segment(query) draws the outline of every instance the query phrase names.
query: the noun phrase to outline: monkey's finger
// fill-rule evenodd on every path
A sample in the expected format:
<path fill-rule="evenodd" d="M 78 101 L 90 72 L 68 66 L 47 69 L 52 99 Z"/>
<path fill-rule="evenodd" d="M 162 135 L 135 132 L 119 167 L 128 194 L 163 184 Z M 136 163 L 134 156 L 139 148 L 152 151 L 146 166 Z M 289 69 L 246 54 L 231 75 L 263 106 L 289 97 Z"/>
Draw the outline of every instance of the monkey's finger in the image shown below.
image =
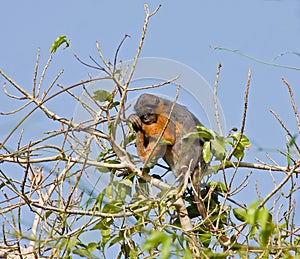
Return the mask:
<path fill-rule="evenodd" d="M 133 127 L 136 131 L 142 128 L 142 123 L 138 115 L 136 114 L 132 114 L 128 117 L 128 121 L 133 125 Z"/>

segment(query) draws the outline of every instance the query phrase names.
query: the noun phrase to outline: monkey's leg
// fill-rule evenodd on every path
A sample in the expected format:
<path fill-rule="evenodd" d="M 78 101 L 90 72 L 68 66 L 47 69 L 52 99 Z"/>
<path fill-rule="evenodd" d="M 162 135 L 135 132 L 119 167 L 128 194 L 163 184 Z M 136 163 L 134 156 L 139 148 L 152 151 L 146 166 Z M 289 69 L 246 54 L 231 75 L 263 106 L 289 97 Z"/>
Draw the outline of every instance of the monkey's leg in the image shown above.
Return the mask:
<path fill-rule="evenodd" d="M 143 150 L 138 150 L 138 155 L 139 155 L 142 161 L 145 162 L 146 160 L 152 164 L 155 164 L 159 158 L 162 158 L 166 152 L 167 148 L 167 145 L 165 144 L 157 144 L 157 139 L 153 138 L 154 139 L 151 139 L 144 152 L 139 152 Z"/>

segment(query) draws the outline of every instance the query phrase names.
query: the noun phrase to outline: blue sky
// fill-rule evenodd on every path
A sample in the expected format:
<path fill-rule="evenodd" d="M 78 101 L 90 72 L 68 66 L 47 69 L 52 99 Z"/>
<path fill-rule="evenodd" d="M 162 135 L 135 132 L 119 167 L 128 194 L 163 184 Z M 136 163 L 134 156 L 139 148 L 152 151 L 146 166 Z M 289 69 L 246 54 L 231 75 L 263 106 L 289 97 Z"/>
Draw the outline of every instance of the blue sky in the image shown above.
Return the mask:
<path fill-rule="evenodd" d="M 279 147 L 282 142 L 277 142 L 283 135 L 274 119 L 269 113 L 270 108 L 278 112 L 287 122 L 289 126 L 294 127 L 287 92 L 280 79 L 283 75 L 294 88 L 295 96 L 299 98 L 298 71 L 277 68 L 260 64 L 227 51 L 212 51 L 211 46 L 218 46 L 240 51 L 265 61 L 271 61 L 280 54 L 287 52 L 299 52 L 300 10 L 299 1 L 270 1 L 191 1 L 187 4 L 180 1 L 152 1 L 148 4 L 152 10 L 159 4 L 163 6 L 151 21 L 141 57 L 160 57 L 174 59 L 195 69 L 213 86 L 218 62 L 222 63 L 223 67 L 221 72 L 219 88 L 219 96 L 225 115 L 228 127 L 239 126 L 242 110 L 243 94 L 247 78 L 248 68 L 252 68 L 252 78 L 247 125 L 248 134 L 260 145 L 267 147 Z M 37 48 L 41 48 L 41 65 L 48 59 L 50 45 L 58 35 L 67 35 L 74 49 L 82 59 L 87 60 L 89 55 L 97 57 L 95 41 L 99 41 L 106 57 L 111 60 L 117 46 L 124 34 L 130 35 L 119 55 L 124 60 L 132 59 L 139 39 L 144 17 L 143 5 L 142 1 L 55 1 L 44 3 L 37 1 L 6 1 L 2 6 L 2 24 L 0 56 L 0 68 L 26 88 L 30 90 Z M 87 77 L 87 72 L 97 73 L 84 67 L 75 60 L 69 51 L 60 51 L 55 54 L 51 72 L 55 73 L 64 68 L 63 84 L 71 84 Z M 289 54 L 279 58 L 275 61 L 281 64 L 300 67 L 299 56 Z M 6 98 L 1 94 L 1 103 L 5 103 L 3 110 L 9 105 Z"/>
<path fill-rule="evenodd" d="M 296 0 L 252 0 L 166 1 L 149 1 L 150 10 L 154 10 L 158 4 L 162 4 L 161 9 L 151 20 L 141 56 L 173 59 L 191 67 L 201 74 L 212 86 L 214 82 L 218 63 L 222 62 L 218 96 L 223 109 L 228 129 L 240 126 L 243 106 L 243 99 L 248 70 L 252 68 L 252 76 L 246 127 L 246 134 L 253 143 L 264 148 L 274 150 L 284 147 L 285 133 L 268 110 L 272 109 L 277 112 L 293 133 L 296 133 L 296 124 L 293 117 L 288 92 L 281 80 L 283 76 L 292 85 L 299 108 L 300 92 L 300 71 L 265 65 L 227 51 L 213 51 L 212 45 L 239 51 L 262 60 L 300 68 L 300 57 L 294 54 L 279 55 L 288 52 L 300 53 L 300 2 Z M 37 49 L 41 48 L 41 67 L 48 60 L 51 43 L 60 35 L 66 35 L 73 48 L 82 59 L 88 61 L 90 56 L 98 57 L 94 41 L 98 40 L 107 59 L 112 60 L 117 46 L 125 34 L 130 35 L 120 52 L 119 57 L 125 60 L 133 58 L 139 40 L 144 18 L 143 1 L 139 0 L 121 1 L 57 1 L 19 1 L 11 0 L 1 3 L 1 27 L 0 68 L 27 90 L 31 89 Z M 88 71 L 97 76 L 98 71 L 93 71 L 79 64 L 68 50 L 60 50 L 52 56 L 54 57 L 46 82 L 50 82 L 58 70 L 65 69 L 61 82 L 67 86 L 87 78 Z M 72 117 L 76 103 L 70 101 L 66 102 L 60 98 L 48 104 L 50 108 L 63 116 Z M 40 132 L 47 121 L 37 114 L 24 124 L 29 127 L 28 138 L 35 132 Z M 13 116 L 16 120 L 1 118 L 1 139 L 10 131 L 19 116 Z M 1 112 L 16 106 L 0 91 Z M 256 156 L 266 160 L 263 152 L 257 152 L 255 144 L 249 152 L 249 158 L 253 160 Z M 259 184 L 263 189 L 266 183 L 258 172 Z M 285 160 L 280 156 L 272 152 L 270 154 L 284 164 Z M 0 77 L 1 86 L 5 81 Z"/>

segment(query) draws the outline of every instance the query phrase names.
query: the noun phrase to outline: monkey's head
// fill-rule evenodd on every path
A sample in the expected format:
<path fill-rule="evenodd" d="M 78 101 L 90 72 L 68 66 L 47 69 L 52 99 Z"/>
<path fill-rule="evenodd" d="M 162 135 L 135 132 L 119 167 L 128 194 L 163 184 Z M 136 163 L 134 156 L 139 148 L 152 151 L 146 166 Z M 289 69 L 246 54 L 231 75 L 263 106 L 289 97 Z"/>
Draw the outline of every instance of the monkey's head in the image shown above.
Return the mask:
<path fill-rule="evenodd" d="M 135 110 L 137 114 L 140 118 L 143 123 L 149 125 L 156 122 L 157 118 L 157 109 L 159 105 L 160 101 L 159 97 L 149 94 L 142 94 L 138 99 L 134 107 Z"/>

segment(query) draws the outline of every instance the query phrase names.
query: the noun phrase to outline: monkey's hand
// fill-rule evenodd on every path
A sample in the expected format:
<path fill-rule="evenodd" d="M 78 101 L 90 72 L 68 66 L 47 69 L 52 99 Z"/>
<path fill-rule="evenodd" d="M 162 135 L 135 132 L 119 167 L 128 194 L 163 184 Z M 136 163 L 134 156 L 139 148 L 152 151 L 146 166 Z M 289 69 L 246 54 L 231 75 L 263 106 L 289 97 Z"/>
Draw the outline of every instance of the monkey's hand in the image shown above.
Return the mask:
<path fill-rule="evenodd" d="M 128 121 L 132 124 L 133 128 L 136 132 L 141 130 L 142 128 L 142 123 L 140 117 L 136 114 L 132 114 L 128 117 Z"/>

